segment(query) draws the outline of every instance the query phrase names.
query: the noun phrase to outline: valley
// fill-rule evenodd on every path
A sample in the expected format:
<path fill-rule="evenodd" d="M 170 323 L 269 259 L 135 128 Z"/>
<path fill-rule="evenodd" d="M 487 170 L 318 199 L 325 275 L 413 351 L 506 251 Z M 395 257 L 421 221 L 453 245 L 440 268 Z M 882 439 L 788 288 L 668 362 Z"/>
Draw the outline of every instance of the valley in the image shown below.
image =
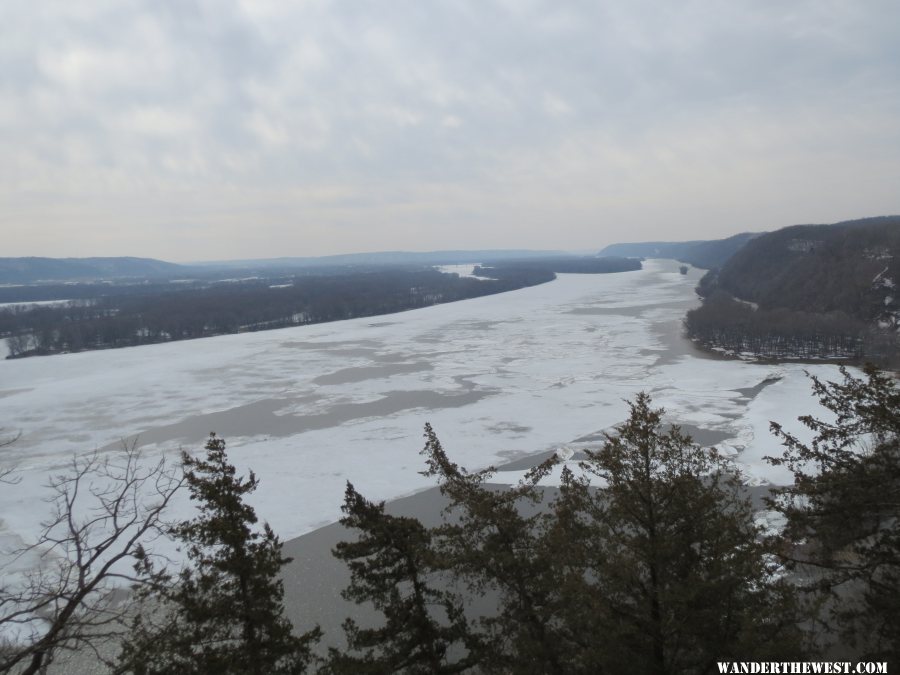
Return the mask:
<path fill-rule="evenodd" d="M 693 269 L 683 276 L 673 260 L 649 260 L 641 271 L 599 275 L 561 275 L 553 282 L 505 293 L 391 315 L 173 343 L 0 362 L 0 416 L 6 429 L 22 436 L 2 451 L 3 464 L 18 466 L 22 481 L 0 495 L 3 542 L 15 542 L 35 531 L 45 514 L 42 487 L 49 474 L 62 471 L 74 452 L 118 453 L 123 441 L 139 444 L 148 460 L 183 448 L 195 453 L 211 430 L 228 440 L 229 455 L 241 471 L 254 470 L 262 482 L 251 503 L 283 538 L 296 537 L 337 519 L 345 481 L 350 480 L 371 499 L 394 499 L 432 486 L 421 474 L 422 427 L 427 420 L 439 432 L 454 460 L 470 468 L 500 464 L 589 438 L 622 421 L 626 413 L 625 399 L 647 390 L 674 422 L 713 432 L 751 484 L 788 479 L 761 459 L 780 448 L 767 430 L 770 419 L 795 429 L 797 415 L 816 412 L 805 370 L 831 380 L 838 376 L 836 366 L 768 365 L 718 359 L 700 351 L 681 335 L 682 316 L 697 300 L 693 289 L 703 271 Z M 181 517 L 192 507 L 184 498 L 173 515 Z"/>

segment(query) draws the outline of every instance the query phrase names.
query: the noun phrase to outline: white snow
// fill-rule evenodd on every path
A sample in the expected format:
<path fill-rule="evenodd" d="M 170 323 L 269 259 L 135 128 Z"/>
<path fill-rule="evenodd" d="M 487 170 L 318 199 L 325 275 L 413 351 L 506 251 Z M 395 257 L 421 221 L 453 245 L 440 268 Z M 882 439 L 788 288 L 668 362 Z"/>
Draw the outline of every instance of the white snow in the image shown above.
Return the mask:
<path fill-rule="evenodd" d="M 872 279 L 873 287 L 878 288 L 880 287 L 893 289 L 895 286 L 894 280 L 889 277 L 883 276 L 889 270 L 889 266 L 887 266 Z"/>
<path fill-rule="evenodd" d="M 474 270 L 476 266 L 481 265 L 480 264 L 469 264 L 447 265 L 435 266 L 436 270 L 443 273 L 453 274 L 457 274 L 461 277 L 467 277 L 482 280 L 490 280 L 492 278 L 475 275 Z"/>
<path fill-rule="evenodd" d="M 674 261 L 647 261 L 643 271 L 603 275 L 562 275 L 554 282 L 512 292 L 386 316 L 133 348 L 0 361 L 0 427 L 22 434 L 17 442 L 0 450 L 0 465 L 17 465 L 22 483 L 0 489 L 0 538 L 30 540 L 47 512 L 42 484 L 76 452 L 118 450 L 120 439 L 137 436 L 150 459 L 182 448 L 199 453 L 209 430 L 227 438 L 230 457 L 242 472 L 252 467 L 262 482 L 252 504 L 284 539 L 338 519 L 346 480 L 377 501 L 401 496 L 433 484 L 420 474 L 423 424 L 430 421 L 453 460 L 473 469 L 527 454 L 553 450 L 623 421 L 628 413 L 625 401 L 645 389 L 672 421 L 725 432 L 736 461 L 751 482 L 784 482 L 790 477 L 761 459 L 781 448 L 767 430 L 771 419 L 800 434 L 799 414 L 823 414 L 813 402 L 804 368 L 826 379 L 839 379 L 835 366 L 765 365 L 704 357 L 682 339 L 674 338 L 685 310 L 697 301 L 693 291 L 700 271 L 681 276 Z M 750 403 L 739 390 L 780 375 Z M 182 498 L 173 517 L 187 517 L 192 506 Z"/>
<path fill-rule="evenodd" d="M 563 462 L 571 460 L 575 453 L 574 448 L 564 446 L 557 449 L 556 452 L 557 457 Z"/>
<path fill-rule="evenodd" d="M 787 524 L 787 520 L 783 514 L 777 511 L 771 510 L 765 510 L 755 513 L 754 523 L 759 527 L 764 535 L 773 536 L 781 534 Z"/>
<path fill-rule="evenodd" d="M 87 301 L 79 300 L 63 299 L 61 300 L 27 301 L 4 303 L 0 303 L 0 311 L 11 309 L 22 308 L 27 310 L 40 307 L 66 306 L 84 303 Z"/>

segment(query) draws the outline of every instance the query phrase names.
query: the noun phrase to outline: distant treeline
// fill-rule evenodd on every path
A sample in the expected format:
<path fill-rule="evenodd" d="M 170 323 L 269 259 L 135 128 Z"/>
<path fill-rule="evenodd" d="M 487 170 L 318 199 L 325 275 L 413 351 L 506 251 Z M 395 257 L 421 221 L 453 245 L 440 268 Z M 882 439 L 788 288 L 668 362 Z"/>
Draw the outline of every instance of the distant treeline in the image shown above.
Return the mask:
<path fill-rule="evenodd" d="M 251 278 L 218 283 L 188 284 L 159 283 L 116 285 L 94 284 L 55 288 L 51 296 L 67 295 L 76 302 L 61 306 L 9 307 L 0 312 L 0 337 L 6 337 L 11 357 L 18 357 L 131 346 L 277 328 L 385 314 L 513 290 L 551 281 L 557 271 L 616 271 L 641 268 L 637 260 L 626 265 L 607 260 L 601 265 L 586 264 L 583 270 L 566 269 L 566 261 L 554 259 L 541 264 L 531 261 L 509 261 L 479 268 L 479 276 L 491 278 L 483 280 L 442 273 L 432 269 L 383 268 L 373 271 L 349 271 L 271 279 Z M 22 298 L 21 287 L 15 297 Z"/>
<path fill-rule="evenodd" d="M 549 269 L 556 273 L 583 274 L 594 274 L 611 273 L 640 270 L 642 266 L 641 260 L 634 258 L 606 257 L 602 258 L 592 257 L 558 257 L 530 260 L 505 261 L 488 266 L 476 267 L 475 274 L 481 276 L 492 276 L 497 271 Z"/>
<path fill-rule="evenodd" d="M 702 307 L 688 313 L 684 322 L 689 336 L 705 346 L 737 354 L 749 354 L 757 357 L 777 359 L 837 359 L 885 361 L 892 355 L 891 340 L 881 331 L 841 311 L 822 313 L 789 310 L 782 308 L 766 310 L 737 301 L 720 291 L 707 298 Z"/>
<path fill-rule="evenodd" d="M 742 233 L 725 239 L 715 240 L 700 240 L 680 242 L 659 242 L 619 243 L 608 246 L 599 253 L 600 256 L 624 256 L 644 258 L 669 258 L 690 264 L 698 268 L 715 269 L 720 267 L 749 241 L 758 236 L 758 233 Z"/>
<path fill-rule="evenodd" d="M 549 270 L 507 270 L 495 272 L 496 279 L 483 281 L 427 270 L 414 272 L 391 270 L 370 273 L 296 278 L 289 284 L 272 284 L 270 280 L 252 279 L 197 288 L 159 292 L 106 295 L 92 298 L 91 303 L 72 306 L 42 306 L 24 310 L 0 312 L 0 333 L 10 335 L 8 342 L 11 357 L 129 346 L 276 328 L 382 314 L 501 292 L 550 281 L 555 277 Z"/>
<path fill-rule="evenodd" d="M 889 367 L 900 362 L 900 298 L 895 286 L 900 277 L 900 217 L 866 219 L 829 226 L 793 226 L 752 239 L 720 269 L 703 277 L 697 290 L 704 299 L 703 306 L 688 313 L 684 323 L 689 336 L 705 347 L 763 358 L 788 359 L 824 359 L 869 360 Z"/>

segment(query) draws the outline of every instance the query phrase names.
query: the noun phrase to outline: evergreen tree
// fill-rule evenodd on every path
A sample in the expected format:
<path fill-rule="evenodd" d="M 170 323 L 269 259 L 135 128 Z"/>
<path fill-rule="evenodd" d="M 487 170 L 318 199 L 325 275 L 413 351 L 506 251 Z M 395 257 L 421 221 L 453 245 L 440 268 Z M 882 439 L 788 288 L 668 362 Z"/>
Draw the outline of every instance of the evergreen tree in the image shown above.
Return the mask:
<path fill-rule="evenodd" d="M 366 533 L 359 548 L 340 548 L 354 563 L 354 600 L 373 600 L 402 618 L 405 605 L 387 603 L 393 583 L 407 579 L 378 548 L 403 537 L 430 551 L 432 565 L 444 569 L 452 587 L 465 588 L 470 598 L 485 596 L 493 606 L 468 624 L 469 638 L 463 638 L 477 672 L 586 674 L 628 672 L 661 674 L 714 672 L 718 660 L 795 660 L 803 655 L 800 608 L 792 584 L 782 579 L 765 546 L 742 487 L 715 451 L 700 449 L 676 427 L 664 432 L 661 410 L 652 410 L 649 396 L 641 393 L 631 407 L 630 419 L 581 465 L 585 475 L 577 477 L 564 466 L 560 488 L 550 505 L 543 505 L 539 482 L 552 468 L 555 458 L 537 467 L 514 487 L 488 485 L 493 469 L 469 472 L 450 461 L 432 428 L 426 424 L 426 475 L 436 476 L 447 503 L 442 524 L 428 532 L 417 522 L 392 523 L 392 533 L 379 507 L 368 506 L 349 490 L 345 512 L 375 517 L 362 528 Z M 367 631 L 368 646 L 392 650 L 407 633 Z"/>
<path fill-rule="evenodd" d="M 349 617 L 344 623 L 350 654 L 332 650 L 328 670 L 334 673 L 460 673 L 472 664 L 468 655 L 471 639 L 461 600 L 452 591 L 436 588 L 431 581 L 441 568 L 432 546 L 432 532 L 414 518 L 392 516 L 385 513 L 384 503 L 374 504 L 363 497 L 348 482 L 341 524 L 360 532 L 357 541 L 339 543 L 333 553 L 337 558 L 346 562 L 351 572 L 351 585 L 342 593 L 346 599 L 358 602 L 371 601 L 386 621 L 380 628 L 361 628 Z M 458 653 L 455 659 L 450 652 L 454 646 Z"/>
<path fill-rule="evenodd" d="M 185 544 L 189 564 L 176 577 L 157 584 L 150 595 L 151 619 L 137 617 L 133 632 L 123 647 L 122 670 L 145 674 L 248 674 L 303 673 L 311 659 L 310 646 L 320 637 L 318 628 L 298 637 L 292 634 L 292 626 L 283 615 L 283 586 L 277 574 L 289 560 L 281 555 L 281 542 L 266 523 L 261 533 L 252 528 L 258 522 L 253 508 L 245 503 L 243 496 L 255 490 L 259 483 L 252 471 L 248 478 L 238 476 L 226 456 L 224 440 L 211 433 L 203 460 L 182 454 L 188 491 L 200 510 L 198 517 L 175 526 L 172 534 Z M 160 621 L 152 621 L 152 605 L 161 600 Z"/>
<path fill-rule="evenodd" d="M 870 365 L 864 369 L 865 378 L 857 378 L 842 368 L 843 382 L 823 382 L 813 376 L 813 389 L 821 404 L 835 415 L 832 422 L 806 415 L 799 420 L 815 433 L 812 441 L 806 444 L 774 422 L 771 427 L 785 446 L 784 456 L 767 458 L 775 465 L 785 465 L 794 473 L 794 485 L 782 490 L 772 504 L 788 517 L 787 538 L 798 545 L 784 553 L 787 559 L 818 580 L 817 588 L 833 597 L 829 621 L 831 628 L 869 657 L 900 660 L 900 390 L 895 379 Z"/>
<path fill-rule="evenodd" d="M 561 672 L 586 675 L 605 672 L 608 660 L 605 655 L 616 646 L 611 643 L 602 619 L 610 609 L 601 587 L 597 583 L 596 569 L 590 557 L 592 539 L 598 535 L 590 515 L 590 488 L 586 477 L 576 477 L 567 465 L 562 468 L 559 492 L 549 505 L 549 511 L 540 523 L 540 535 L 537 540 L 537 556 L 548 568 L 543 578 L 546 612 L 554 629 L 554 638 L 559 646 L 558 659 L 563 668 Z"/>
<path fill-rule="evenodd" d="M 477 656 L 480 668 L 485 672 L 520 673 L 572 673 L 568 663 L 574 652 L 567 636 L 571 627 L 562 625 L 554 613 L 558 606 L 553 552 L 541 544 L 541 523 L 548 516 L 536 508 L 543 496 L 535 486 L 550 470 L 555 460 L 550 460 L 532 470 L 519 485 L 511 487 L 487 486 L 493 468 L 471 473 L 450 461 L 431 426 L 425 425 L 426 446 L 423 451 L 429 469 L 424 474 L 438 477 L 441 492 L 448 501 L 444 524 L 437 529 L 438 547 L 455 577 L 468 588 L 471 595 L 496 598 L 496 612 L 479 617 L 478 628 L 481 647 Z"/>
<path fill-rule="evenodd" d="M 797 658 L 801 645 L 792 587 L 779 580 L 767 558 L 748 501 L 741 496 L 741 488 L 714 451 L 701 449 L 675 427 L 663 433 L 661 409 L 652 410 L 650 397 L 642 392 L 632 404 L 630 417 L 598 451 L 588 451 L 589 460 L 581 464 L 588 474 L 600 479 L 595 488 L 571 477 L 564 481 L 555 513 L 582 514 L 581 519 L 567 517 L 584 531 L 579 540 L 584 547 L 584 598 L 576 607 L 592 633 L 606 638 L 594 646 L 597 671 L 645 673 L 710 673 L 717 660 Z"/>

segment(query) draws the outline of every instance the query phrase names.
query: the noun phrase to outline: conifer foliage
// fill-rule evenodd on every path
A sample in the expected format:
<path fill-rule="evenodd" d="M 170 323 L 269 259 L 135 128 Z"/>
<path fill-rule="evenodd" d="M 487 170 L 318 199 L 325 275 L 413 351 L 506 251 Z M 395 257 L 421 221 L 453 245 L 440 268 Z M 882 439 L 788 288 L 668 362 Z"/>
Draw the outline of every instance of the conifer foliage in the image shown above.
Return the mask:
<path fill-rule="evenodd" d="M 490 486 L 494 468 L 470 472 L 451 461 L 431 426 L 426 423 L 424 455 L 427 467 L 425 474 L 438 478 L 441 493 L 448 502 L 443 523 L 436 530 L 437 545 L 448 569 L 458 585 L 465 587 L 471 597 L 495 598 L 496 610 L 482 612 L 475 623 L 476 638 L 470 641 L 481 672 L 540 672 L 569 672 L 568 659 L 575 654 L 568 639 L 568 627 L 560 622 L 556 613 L 556 557 L 543 543 L 542 528 L 547 516 L 536 507 L 544 496 L 536 486 L 552 467 L 553 459 L 531 470 L 520 483 L 512 487 Z"/>
<path fill-rule="evenodd" d="M 414 518 L 392 516 L 385 513 L 384 503 L 374 504 L 363 497 L 348 483 L 345 496 L 343 525 L 359 532 L 359 540 L 339 543 L 334 551 L 335 557 L 346 562 L 351 572 L 351 584 L 343 594 L 347 599 L 359 602 L 370 600 L 385 619 L 384 626 L 377 628 L 362 628 L 349 618 L 343 624 L 351 652 L 343 654 L 332 649 L 328 670 L 333 673 L 456 673 L 464 671 L 470 664 L 465 655 L 456 660 L 448 653 L 455 644 L 458 648 L 470 635 L 459 597 L 449 590 L 435 587 L 433 579 L 440 565 L 432 545 L 432 532 Z"/>
<path fill-rule="evenodd" d="M 777 569 L 769 563 L 751 508 L 738 481 L 714 449 L 702 449 L 676 427 L 664 431 L 662 409 L 652 409 L 650 396 L 641 392 L 631 404 L 629 419 L 580 465 L 598 488 L 589 490 L 587 481 L 566 477 L 556 509 L 580 514 L 587 528 L 581 540 L 584 571 L 583 597 L 593 599 L 589 611 L 584 612 L 593 634 L 605 636 L 609 643 L 597 656 L 602 669 L 611 672 L 680 673 L 712 672 L 718 659 L 776 659 L 797 656 L 801 644 L 792 589 L 778 578 Z"/>
<path fill-rule="evenodd" d="M 429 560 L 451 580 L 448 587 L 465 589 L 469 599 L 485 596 L 489 602 L 463 622 L 440 625 L 445 629 L 460 627 L 457 648 L 466 658 L 456 662 L 480 673 L 714 673 L 716 660 L 799 658 L 803 653 L 793 586 L 782 580 L 764 547 L 749 504 L 717 452 L 700 448 L 676 427 L 664 431 L 663 411 L 652 409 L 649 395 L 640 394 L 630 406 L 630 417 L 580 464 L 581 476 L 564 466 L 557 495 L 545 506 L 540 482 L 553 468 L 554 458 L 535 468 L 513 488 L 490 484 L 493 469 L 469 472 L 450 461 L 431 426 L 425 425 L 427 475 L 436 476 L 447 504 L 443 522 L 429 532 L 419 524 L 405 522 L 408 533 L 434 551 Z M 351 550 L 369 561 L 354 560 L 353 585 L 346 596 L 360 602 L 371 600 L 384 611 L 388 627 L 402 622 L 407 615 L 379 600 L 392 583 L 406 579 L 371 550 L 346 544 L 338 549 L 339 558 Z M 373 521 L 358 527 L 368 534 L 390 532 L 382 510 L 368 510 Z M 370 648 L 382 634 L 389 649 L 413 652 L 386 629 L 367 633 Z M 375 672 L 423 672 L 394 667 Z M 348 505 L 362 498 L 348 491 Z M 403 660 L 394 650 L 395 665 Z M 393 534 L 398 542 L 410 538 Z"/>
<path fill-rule="evenodd" d="M 252 472 L 245 478 L 237 475 L 226 454 L 224 440 L 211 434 L 205 447 L 206 457 L 196 459 L 183 452 L 185 476 L 191 499 L 197 503 L 199 515 L 174 527 L 172 535 L 185 544 L 189 564 L 175 577 L 158 582 L 148 596 L 161 607 L 150 606 L 149 619 L 139 616 L 122 653 L 123 670 L 141 674 L 184 673 L 251 674 L 302 673 L 311 660 L 310 647 L 320 636 L 317 628 L 302 636 L 293 636 L 291 623 L 283 616 L 283 586 L 277 574 L 288 560 L 281 554 L 282 544 L 266 523 L 260 532 L 255 528 L 257 517 L 253 508 L 244 502 L 244 496 L 257 488 L 259 482 Z M 162 618 L 153 622 L 153 614 Z"/>
<path fill-rule="evenodd" d="M 782 456 L 768 458 L 773 464 L 786 466 L 794 473 L 794 485 L 782 490 L 772 504 L 788 517 L 786 537 L 796 545 L 784 555 L 804 573 L 818 581 L 817 588 L 833 598 L 831 616 L 827 617 L 831 630 L 868 657 L 900 659 L 900 389 L 895 378 L 869 364 L 860 379 L 842 368 L 843 382 L 823 382 L 813 376 L 813 389 L 821 405 L 833 414 L 832 421 L 806 416 L 799 419 L 814 435 L 808 444 L 773 422 L 772 429 L 786 447 Z"/>

